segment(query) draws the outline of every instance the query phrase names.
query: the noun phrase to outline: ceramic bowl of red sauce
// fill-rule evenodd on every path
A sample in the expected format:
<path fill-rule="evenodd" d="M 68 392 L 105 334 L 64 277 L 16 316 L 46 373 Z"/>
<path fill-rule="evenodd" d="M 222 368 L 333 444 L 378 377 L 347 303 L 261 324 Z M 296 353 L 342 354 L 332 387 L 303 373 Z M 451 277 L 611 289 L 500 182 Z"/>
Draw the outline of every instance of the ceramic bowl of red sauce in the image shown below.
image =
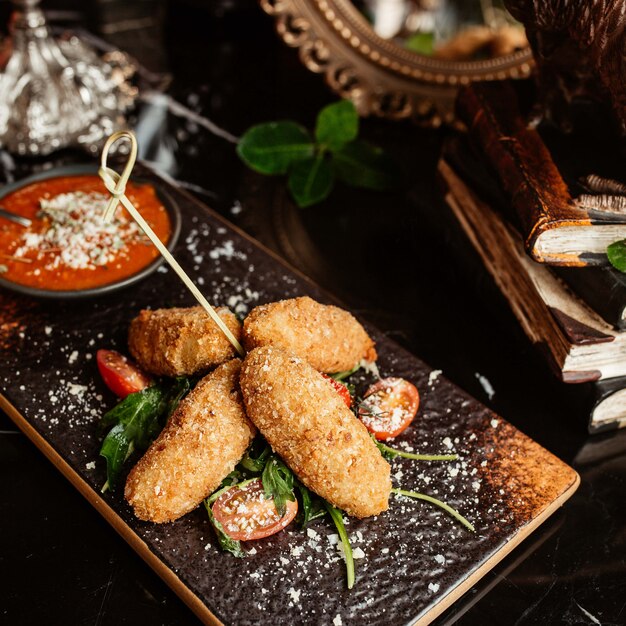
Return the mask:
<path fill-rule="evenodd" d="M 32 296 L 54 298 L 77 298 L 103 294 L 126 287 L 144 278 L 155 270 L 163 260 L 158 252 L 124 208 L 120 205 L 112 222 L 104 223 L 102 216 L 110 196 L 93 167 L 87 166 L 54 169 L 6 186 L 0 190 L 0 207 L 32 221 L 28 228 L 0 216 L 0 286 Z M 126 194 L 164 244 L 172 250 L 180 234 L 180 213 L 172 199 L 164 190 L 149 183 L 138 180 L 127 183 Z"/>

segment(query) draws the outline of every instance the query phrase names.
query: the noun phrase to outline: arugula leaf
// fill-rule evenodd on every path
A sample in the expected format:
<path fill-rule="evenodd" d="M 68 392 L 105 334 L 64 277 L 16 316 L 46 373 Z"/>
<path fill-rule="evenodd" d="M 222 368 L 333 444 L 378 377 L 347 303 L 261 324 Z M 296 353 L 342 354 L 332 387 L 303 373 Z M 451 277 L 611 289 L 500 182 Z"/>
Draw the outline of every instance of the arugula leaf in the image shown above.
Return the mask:
<path fill-rule="evenodd" d="M 100 453 L 107 461 L 107 479 L 103 491 L 108 488 L 113 490 L 117 485 L 123 464 L 135 448 L 142 450 L 146 449 L 156 437 L 182 398 L 192 388 L 188 378 L 179 377 L 170 385 L 154 385 L 138 392 L 130 394 L 103 416 L 99 425 L 102 430 L 113 426 L 102 443 Z"/>
<path fill-rule="evenodd" d="M 113 490 L 118 482 L 121 469 L 123 464 L 133 451 L 133 441 L 128 435 L 124 424 L 118 424 L 113 427 L 104 440 L 101 447 L 100 455 L 106 459 L 107 469 L 107 480 L 102 489 L 102 493 L 108 489 Z"/>
<path fill-rule="evenodd" d="M 323 500 L 314 494 L 312 494 L 310 490 L 297 480 L 296 485 L 301 495 L 302 505 L 298 514 L 298 521 L 301 527 L 304 528 L 312 521 L 325 516 L 327 511 Z"/>
<path fill-rule="evenodd" d="M 350 185 L 363 188 L 381 191 L 393 190 L 401 187 L 403 182 L 401 173 L 395 161 L 379 148 L 360 140 L 355 140 L 334 153 L 333 164 L 337 178 Z"/>
<path fill-rule="evenodd" d="M 236 468 L 228 474 L 222 481 L 219 486 L 218 491 L 220 492 L 224 490 L 229 487 L 239 484 L 243 479 L 243 473 Z"/>
<path fill-rule="evenodd" d="M 265 468 L 268 458 L 271 453 L 271 448 L 262 436 L 257 436 L 240 461 L 238 465 L 240 465 L 246 470 L 253 473 L 261 473 Z"/>
<path fill-rule="evenodd" d="M 244 558 L 247 554 L 242 550 L 240 541 L 233 539 L 226 534 L 221 524 L 214 516 L 209 500 L 207 498 L 204 503 L 209 520 L 216 534 L 219 544 L 222 549 L 231 553 L 238 558 Z"/>
<path fill-rule="evenodd" d="M 323 501 L 335 525 L 342 543 L 347 573 L 347 583 L 348 589 L 352 589 L 355 579 L 354 561 L 350 542 L 345 528 L 341 511 L 326 501 Z"/>
<path fill-rule="evenodd" d="M 286 174 L 290 166 L 295 161 L 310 157 L 314 154 L 315 145 L 307 130 L 294 122 L 287 121 L 258 124 L 248 129 L 241 139 L 237 147 L 237 155 L 252 169 L 263 174 Z"/>
<path fill-rule="evenodd" d="M 163 402 L 165 394 L 162 388 L 158 386 L 153 386 L 129 395 L 103 417 L 101 425 L 105 427 L 114 425 L 104 440 L 99 454 L 107 461 L 107 485 L 109 489 L 114 489 L 118 481 L 122 466 L 125 461 L 135 447 L 145 449 L 161 429 L 159 418 L 163 410 Z"/>
<path fill-rule="evenodd" d="M 165 423 L 167 422 L 183 398 L 188 394 L 191 389 L 191 380 L 187 377 L 182 376 L 174 379 L 174 381 L 167 393 L 167 396 L 165 400 L 164 413 Z"/>
<path fill-rule="evenodd" d="M 356 139 L 359 129 L 359 116 L 353 103 L 348 100 L 343 100 L 324 107 L 319 113 L 316 121 L 315 136 L 318 143 L 332 151 L 339 149 L 352 140 Z"/>
<path fill-rule="evenodd" d="M 440 500 L 422 493 L 411 491 L 407 491 L 400 488 L 392 488 L 391 492 L 398 495 L 421 500 L 426 501 L 445 510 L 450 515 L 461 523 L 469 530 L 473 532 L 475 531 L 474 526 L 463 516 L 456 510 Z"/>
<path fill-rule="evenodd" d="M 609 245 L 607 249 L 607 257 L 612 266 L 621 272 L 626 274 L 626 239 L 617 241 Z"/>
<path fill-rule="evenodd" d="M 420 454 L 412 453 L 390 447 L 377 440 L 372 433 L 371 437 L 384 458 L 387 460 L 392 460 L 393 458 L 400 457 L 414 460 L 433 461 L 451 461 L 458 460 L 458 455 L 456 454 L 443 455 L 427 454 Z"/>
<path fill-rule="evenodd" d="M 357 363 L 352 369 L 334 373 L 335 374 L 329 374 L 329 378 L 330 377 L 340 382 L 347 378 L 356 372 L 361 368 L 361 364 Z"/>
<path fill-rule="evenodd" d="M 294 488 L 294 477 L 291 471 L 276 455 L 272 455 L 268 460 L 263 471 L 261 478 L 266 498 L 273 498 L 277 513 L 282 517 L 286 511 L 286 501 L 295 501 Z"/>
<path fill-rule="evenodd" d="M 288 187 L 299 208 L 304 208 L 322 201 L 329 195 L 333 185 L 333 172 L 328 160 L 321 151 L 316 156 L 297 161 L 291 167 L 288 179 Z"/>

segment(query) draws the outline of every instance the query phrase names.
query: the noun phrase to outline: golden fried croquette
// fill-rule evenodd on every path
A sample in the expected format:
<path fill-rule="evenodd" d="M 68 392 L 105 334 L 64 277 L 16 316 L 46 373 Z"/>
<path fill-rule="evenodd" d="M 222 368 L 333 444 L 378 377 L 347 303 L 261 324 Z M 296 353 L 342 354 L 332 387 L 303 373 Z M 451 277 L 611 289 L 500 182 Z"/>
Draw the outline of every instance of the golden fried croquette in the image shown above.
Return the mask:
<path fill-rule="evenodd" d="M 241 372 L 240 383 L 247 415 L 274 449 L 307 487 L 350 515 L 361 518 L 378 514 L 387 509 L 391 486 L 389 464 L 382 456 L 363 425 L 345 405 L 341 397 L 323 376 L 301 358 L 294 356 L 275 346 L 255 348 L 246 356 Z"/>
<path fill-rule="evenodd" d="M 321 304 L 308 297 L 300 297 L 259 306 L 253 309 L 244 321 L 243 330 L 244 346 L 248 351 L 260 346 L 275 345 L 306 360 L 317 370 L 328 373 L 333 373 L 351 369 L 362 360 L 374 361 L 377 357 L 373 342 L 363 327 L 350 313 L 335 306 Z"/>
<path fill-rule="evenodd" d="M 125 488 L 125 496 L 137 517 L 143 520 L 160 523 L 175 520 L 193 509 L 219 486 L 220 482 L 232 471 L 252 441 L 256 430 L 245 414 L 238 382 L 241 366 L 239 358 L 223 364 L 200 381 L 176 409 L 164 429 L 129 474 Z"/>
<path fill-rule="evenodd" d="M 152 310 L 143 310 L 131 322 L 129 330 L 129 348 L 132 355 L 145 370 L 155 375 L 172 376 L 189 375 L 207 370 L 236 356 L 236 351 L 219 328 L 201 306 L 187 308 L 175 308 Z M 238 340 L 241 334 L 241 326 L 235 315 L 226 308 L 222 307 L 215 310 Z"/>

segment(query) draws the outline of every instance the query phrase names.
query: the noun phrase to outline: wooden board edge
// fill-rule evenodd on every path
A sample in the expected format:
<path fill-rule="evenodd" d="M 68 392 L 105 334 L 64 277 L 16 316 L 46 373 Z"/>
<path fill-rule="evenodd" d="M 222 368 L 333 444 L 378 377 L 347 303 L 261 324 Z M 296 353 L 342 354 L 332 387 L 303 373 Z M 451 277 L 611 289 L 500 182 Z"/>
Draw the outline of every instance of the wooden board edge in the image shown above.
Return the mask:
<path fill-rule="evenodd" d="M 206 626 L 225 626 L 207 607 L 182 581 L 179 577 L 152 552 L 148 546 L 126 523 L 60 455 L 37 431 L 3 394 L 0 394 L 0 407 L 24 434 L 98 512 L 142 559 L 188 607 Z"/>
<path fill-rule="evenodd" d="M 549 504 L 540 514 L 523 527 L 499 550 L 484 562 L 464 581 L 456 587 L 436 605 L 421 617 L 414 621 L 410 622 L 411 626 L 426 626 L 432 622 L 453 604 L 475 584 L 518 546 L 524 540 L 560 508 L 575 492 L 580 484 L 580 475 L 572 468 L 573 480 L 556 499 Z"/>

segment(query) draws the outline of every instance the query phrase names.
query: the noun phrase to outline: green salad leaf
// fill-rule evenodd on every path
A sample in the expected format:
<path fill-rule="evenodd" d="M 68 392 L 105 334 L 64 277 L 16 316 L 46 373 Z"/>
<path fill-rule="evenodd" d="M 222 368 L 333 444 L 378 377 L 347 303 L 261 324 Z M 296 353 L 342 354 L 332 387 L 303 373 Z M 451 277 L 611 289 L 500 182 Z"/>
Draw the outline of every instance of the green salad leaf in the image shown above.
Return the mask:
<path fill-rule="evenodd" d="M 154 385 L 138 392 L 130 394 L 103 416 L 100 425 L 101 430 L 110 429 L 103 441 L 99 455 L 105 458 L 107 465 L 107 480 L 102 490 L 115 489 L 119 480 L 123 464 L 135 449 L 146 450 L 159 433 L 180 401 L 191 388 L 191 383 L 188 379 L 180 377 L 169 384 Z"/>
<path fill-rule="evenodd" d="M 302 529 L 305 527 L 312 521 L 325 516 L 327 512 L 324 500 L 315 495 L 306 487 L 298 481 L 296 481 L 296 486 L 300 494 L 302 504 L 298 514 L 298 521 Z"/>
<path fill-rule="evenodd" d="M 164 422 L 167 422 L 183 398 L 188 394 L 192 387 L 192 382 L 190 378 L 182 376 L 175 378 L 171 386 L 168 390 L 165 400 L 164 411 Z"/>
<path fill-rule="evenodd" d="M 428 461 L 451 461 L 458 460 L 458 455 L 456 454 L 441 455 L 433 454 L 425 454 L 411 453 L 388 446 L 377 440 L 372 433 L 371 437 L 384 458 L 388 460 L 399 457 L 415 460 Z"/>
<path fill-rule="evenodd" d="M 240 541 L 233 539 L 226 534 L 221 523 L 215 518 L 212 510 L 212 506 L 207 498 L 204 503 L 209 520 L 216 534 L 220 547 L 224 550 L 229 552 L 238 558 L 242 558 L 246 556 L 245 552 L 242 550 Z"/>
<path fill-rule="evenodd" d="M 324 503 L 338 532 L 342 544 L 347 574 L 347 584 L 349 590 L 353 588 L 355 581 L 355 572 L 353 555 L 351 545 L 344 525 L 342 512 L 329 503 L 324 500 Z"/>
<path fill-rule="evenodd" d="M 475 530 L 474 526 L 462 515 L 456 510 L 440 500 L 428 495 L 417 492 L 404 490 L 400 488 L 391 488 L 392 493 L 403 496 L 415 499 L 419 499 L 430 503 L 443 509 L 451 516 L 457 520 L 470 531 L 474 532 Z"/>
<path fill-rule="evenodd" d="M 285 513 L 286 509 L 286 501 L 295 501 L 294 488 L 294 477 L 291 471 L 278 456 L 272 455 L 268 460 L 263 471 L 261 478 L 265 494 L 267 498 L 273 498 L 276 509 L 281 518 Z"/>
<path fill-rule="evenodd" d="M 340 382 L 347 378 L 356 372 L 361 368 L 361 364 L 357 363 L 352 369 L 334 373 L 327 375 L 330 377 Z"/>
<path fill-rule="evenodd" d="M 122 466 L 124 462 L 136 447 L 141 449 L 146 448 L 160 430 L 159 418 L 163 411 L 164 402 L 166 395 L 163 389 L 157 385 L 129 395 L 104 416 L 101 423 L 102 428 L 113 426 L 103 441 L 100 453 L 107 461 L 107 485 L 109 489 L 114 489 L 118 481 Z"/>
<path fill-rule="evenodd" d="M 262 473 L 266 465 L 268 458 L 272 454 L 271 447 L 267 443 L 263 437 L 259 435 L 254 440 L 238 464 L 245 470 L 254 474 L 258 474 Z"/>

